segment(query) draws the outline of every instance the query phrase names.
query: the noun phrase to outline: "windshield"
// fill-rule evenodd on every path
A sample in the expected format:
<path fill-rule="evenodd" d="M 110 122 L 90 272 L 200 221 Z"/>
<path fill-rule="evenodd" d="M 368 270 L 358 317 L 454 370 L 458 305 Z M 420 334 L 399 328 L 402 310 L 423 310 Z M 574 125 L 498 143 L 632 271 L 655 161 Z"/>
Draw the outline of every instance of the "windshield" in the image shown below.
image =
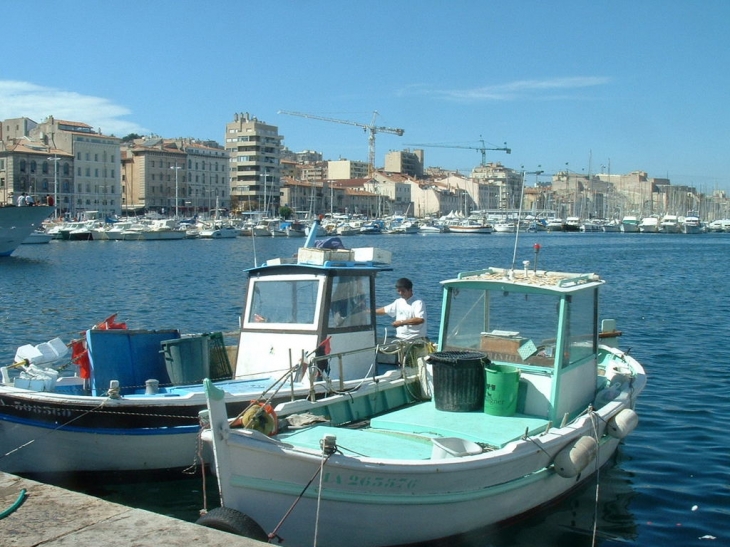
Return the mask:
<path fill-rule="evenodd" d="M 320 283 L 318 279 L 282 279 L 278 277 L 274 279 L 261 279 L 255 280 L 252 286 L 253 293 L 247 313 L 247 323 L 285 324 L 290 325 L 316 326 L 318 295 L 320 288 Z"/>

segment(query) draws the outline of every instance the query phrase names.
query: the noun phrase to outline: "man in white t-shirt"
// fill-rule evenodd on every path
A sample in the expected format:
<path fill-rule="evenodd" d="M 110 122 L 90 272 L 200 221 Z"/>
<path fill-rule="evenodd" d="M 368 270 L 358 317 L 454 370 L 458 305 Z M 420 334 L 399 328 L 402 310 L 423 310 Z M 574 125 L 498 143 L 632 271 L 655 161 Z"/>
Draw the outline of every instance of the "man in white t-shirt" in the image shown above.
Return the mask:
<path fill-rule="evenodd" d="M 401 339 L 425 338 L 427 335 L 427 315 L 424 301 L 413 296 L 413 283 L 407 278 L 401 278 L 397 280 L 395 287 L 400 297 L 390 304 L 375 310 L 378 315 L 388 315 L 394 318 L 392 326 L 396 328 L 396 338 Z"/>

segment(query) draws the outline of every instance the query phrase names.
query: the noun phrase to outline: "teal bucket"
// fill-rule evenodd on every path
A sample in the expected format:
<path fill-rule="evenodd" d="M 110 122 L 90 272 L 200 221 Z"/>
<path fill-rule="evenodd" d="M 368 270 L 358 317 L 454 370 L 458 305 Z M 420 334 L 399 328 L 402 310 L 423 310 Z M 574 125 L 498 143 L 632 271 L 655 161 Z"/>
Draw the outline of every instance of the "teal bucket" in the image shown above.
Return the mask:
<path fill-rule="evenodd" d="M 202 335 L 162 341 L 161 344 L 167 371 L 172 385 L 181 385 L 201 383 L 203 379 L 210 377 L 209 339 L 208 335 Z"/>
<path fill-rule="evenodd" d="M 491 363 L 485 368 L 485 388 L 484 413 L 497 416 L 512 416 L 516 411 L 519 388 L 520 371 L 515 367 L 507 365 L 499 365 Z"/>

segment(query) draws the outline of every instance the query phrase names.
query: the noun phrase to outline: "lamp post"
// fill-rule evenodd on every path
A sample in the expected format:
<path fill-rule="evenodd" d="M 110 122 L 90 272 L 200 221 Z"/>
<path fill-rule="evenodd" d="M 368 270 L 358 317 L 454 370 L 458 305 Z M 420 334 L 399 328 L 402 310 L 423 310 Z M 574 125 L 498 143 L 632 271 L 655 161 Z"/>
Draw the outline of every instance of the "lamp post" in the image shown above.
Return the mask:
<path fill-rule="evenodd" d="M 181 167 L 177 163 L 169 168 L 175 170 L 175 218 L 177 219 L 179 218 L 178 209 L 178 172 Z"/>

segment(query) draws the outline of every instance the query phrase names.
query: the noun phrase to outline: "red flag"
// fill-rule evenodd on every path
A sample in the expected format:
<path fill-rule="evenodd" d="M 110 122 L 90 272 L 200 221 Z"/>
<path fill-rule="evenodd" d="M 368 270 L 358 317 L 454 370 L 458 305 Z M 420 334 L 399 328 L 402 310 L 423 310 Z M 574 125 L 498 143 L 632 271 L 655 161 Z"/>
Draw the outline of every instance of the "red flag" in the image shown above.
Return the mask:
<path fill-rule="evenodd" d="M 72 355 L 71 359 L 74 361 L 84 352 L 86 351 L 86 345 L 85 340 L 81 339 L 72 340 L 70 344 L 71 345 Z"/>
<path fill-rule="evenodd" d="M 331 338 L 329 335 L 320 345 L 323 349 L 324 355 L 329 355 L 331 351 L 331 346 L 330 344 Z"/>
<path fill-rule="evenodd" d="M 107 318 L 102 322 L 97 324 L 93 328 L 100 330 L 122 329 L 126 329 L 127 327 L 126 323 L 117 323 L 116 320 L 117 314 L 115 313 Z"/>

